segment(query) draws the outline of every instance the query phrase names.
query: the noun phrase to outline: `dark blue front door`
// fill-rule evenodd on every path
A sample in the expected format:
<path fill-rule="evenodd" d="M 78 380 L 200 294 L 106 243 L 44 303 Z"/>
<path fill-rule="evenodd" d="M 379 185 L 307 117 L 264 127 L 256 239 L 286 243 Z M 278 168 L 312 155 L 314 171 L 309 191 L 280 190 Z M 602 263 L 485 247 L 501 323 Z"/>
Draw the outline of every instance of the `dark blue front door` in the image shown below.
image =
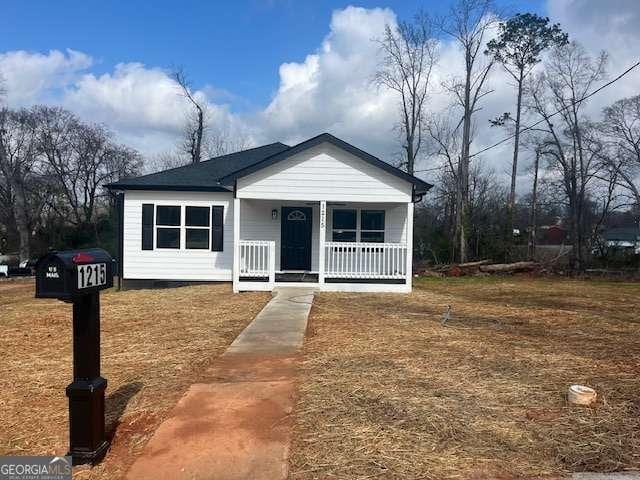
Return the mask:
<path fill-rule="evenodd" d="M 311 270 L 311 252 L 312 230 L 312 209 L 309 207 L 282 207 L 281 234 L 281 270 Z"/>

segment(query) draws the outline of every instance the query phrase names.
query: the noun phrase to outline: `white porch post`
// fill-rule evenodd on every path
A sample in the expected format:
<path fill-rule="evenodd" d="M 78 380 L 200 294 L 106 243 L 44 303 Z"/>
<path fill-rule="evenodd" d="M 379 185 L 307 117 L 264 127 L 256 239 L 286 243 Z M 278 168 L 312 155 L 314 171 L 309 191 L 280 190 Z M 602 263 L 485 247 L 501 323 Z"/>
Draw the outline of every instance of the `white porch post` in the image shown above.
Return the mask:
<path fill-rule="evenodd" d="M 326 230 L 326 201 L 322 200 L 320 203 L 319 235 L 318 270 L 318 280 L 319 284 L 324 284 L 325 270 L 325 252 Z"/>
<path fill-rule="evenodd" d="M 233 292 L 238 294 L 239 290 L 240 266 L 240 198 L 234 198 L 233 223 L 233 266 L 232 270 L 233 274 Z"/>
<path fill-rule="evenodd" d="M 413 220 L 414 206 L 413 202 L 407 202 L 406 225 L 406 243 L 407 247 L 406 258 L 406 284 L 410 290 L 412 286 L 412 275 L 413 277 L 412 268 L 413 242 Z"/>

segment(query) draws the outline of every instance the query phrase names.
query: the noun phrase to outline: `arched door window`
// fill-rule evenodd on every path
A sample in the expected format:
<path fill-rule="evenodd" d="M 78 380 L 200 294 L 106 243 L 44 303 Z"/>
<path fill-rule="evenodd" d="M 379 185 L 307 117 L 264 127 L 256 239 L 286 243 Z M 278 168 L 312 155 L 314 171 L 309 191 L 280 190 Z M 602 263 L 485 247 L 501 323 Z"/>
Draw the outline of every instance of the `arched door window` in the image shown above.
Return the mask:
<path fill-rule="evenodd" d="M 287 219 L 287 220 L 292 221 L 305 221 L 306 219 L 306 215 L 302 212 L 299 210 L 293 210 L 288 214 Z"/>

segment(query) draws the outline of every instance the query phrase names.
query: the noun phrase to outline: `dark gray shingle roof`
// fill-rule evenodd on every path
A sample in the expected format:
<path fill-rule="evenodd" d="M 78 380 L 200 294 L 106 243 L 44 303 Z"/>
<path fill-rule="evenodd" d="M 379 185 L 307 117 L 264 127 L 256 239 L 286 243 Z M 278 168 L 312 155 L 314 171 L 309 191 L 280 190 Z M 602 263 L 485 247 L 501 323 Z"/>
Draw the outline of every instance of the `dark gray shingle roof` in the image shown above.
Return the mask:
<path fill-rule="evenodd" d="M 229 191 L 237 178 L 244 176 L 290 157 L 302 151 L 324 142 L 330 143 L 358 157 L 364 161 L 413 184 L 415 193 L 422 194 L 428 191 L 432 185 L 395 167 L 360 149 L 328 133 L 324 133 L 291 147 L 279 142 L 218 157 L 199 163 L 171 169 L 130 179 L 124 179 L 105 186 L 110 189 L 131 190 L 165 190 L 188 191 Z"/>
<path fill-rule="evenodd" d="M 278 142 L 217 157 L 196 164 L 192 164 L 142 176 L 128 179 L 122 179 L 117 182 L 107 185 L 107 188 L 115 189 L 148 190 L 156 189 L 169 190 L 180 190 L 225 191 L 229 189 L 220 183 L 220 179 L 236 171 L 259 162 L 273 155 L 288 149 L 287 145 Z"/>

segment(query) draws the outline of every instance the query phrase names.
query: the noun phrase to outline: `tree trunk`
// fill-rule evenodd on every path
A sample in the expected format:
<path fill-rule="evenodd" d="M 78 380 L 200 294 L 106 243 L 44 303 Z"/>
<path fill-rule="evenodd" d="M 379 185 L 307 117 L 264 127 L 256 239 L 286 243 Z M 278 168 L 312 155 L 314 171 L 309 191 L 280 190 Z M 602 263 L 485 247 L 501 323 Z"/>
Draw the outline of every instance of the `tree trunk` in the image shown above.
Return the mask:
<path fill-rule="evenodd" d="M 530 214 L 529 231 L 528 254 L 529 258 L 533 259 L 535 255 L 537 226 L 537 194 L 538 180 L 539 162 L 540 152 L 536 149 L 534 165 L 534 174 L 532 192 L 532 201 Z"/>
<path fill-rule="evenodd" d="M 193 163 L 199 163 L 201 160 L 201 156 L 202 142 L 204 127 L 204 116 L 202 108 L 198 105 L 196 105 L 197 111 L 197 122 L 198 120 L 195 142 L 194 148 L 194 152 Z"/>
<path fill-rule="evenodd" d="M 519 149 L 522 100 L 523 88 L 523 77 L 524 73 L 521 69 L 518 82 L 517 105 L 516 111 L 514 144 L 511 179 L 510 192 L 508 200 L 507 235 L 506 241 L 507 247 L 507 255 L 510 255 L 510 248 L 513 243 L 514 215 L 516 192 L 517 169 Z"/>
<path fill-rule="evenodd" d="M 16 224 L 16 228 L 18 232 L 19 242 L 19 257 L 21 262 L 29 260 L 30 256 L 30 234 L 27 215 L 27 204 L 24 191 L 21 185 L 15 185 L 15 207 L 14 212 Z"/>
<path fill-rule="evenodd" d="M 581 267 L 581 258 L 579 253 L 581 246 L 579 230 L 579 221 L 577 209 L 577 200 L 574 192 L 571 196 L 570 201 L 570 231 L 572 239 L 572 249 L 570 257 L 570 266 L 573 271 L 579 271 Z"/>
<path fill-rule="evenodd" d="M 460 255 L 459 262 L 463 263 L 467 261 L 468 251 L 468 244 L 466 226 L 468 219 L 468 193 L 469 171 L 469 156 L 471 128 L 471 117 L 472 113 L 471 104 L 471 61 L 467 57 L 467 68 L 464 91 L 464 113 L 462 143 L 462 149 L 458 172 L 457 212 L 456 219 L 459 238 L 459 245 Z"/>
<path fill-rule="evenodd" d="M 407 151 L 407 172 L 410 176 L 414 174 L 414 164 L 415 160 L 414 145 L 414 139 L 413 135 L 407 134 L 406 141 L 407 139 L 406 153 Z"/>
<path fill-rule="evenodd" d="M 525 270 L 529 270 L 534 268 L 538 265 L 536 262 L 526 261 L 517 262 L 506 264 L 502 264 L 484 265 L 479 267 L 480 271 L 488 273 L 509 272 L 513 272 Z"/>

